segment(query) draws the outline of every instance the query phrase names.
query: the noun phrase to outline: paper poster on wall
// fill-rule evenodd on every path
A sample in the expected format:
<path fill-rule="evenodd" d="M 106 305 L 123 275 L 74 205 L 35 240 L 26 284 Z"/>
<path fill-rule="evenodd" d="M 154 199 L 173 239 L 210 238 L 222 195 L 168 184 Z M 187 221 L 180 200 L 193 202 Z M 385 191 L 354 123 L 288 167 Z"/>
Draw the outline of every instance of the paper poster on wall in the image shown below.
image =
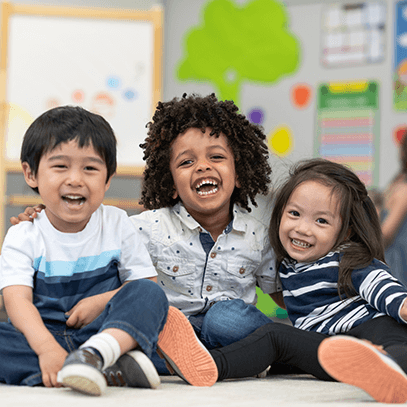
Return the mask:
<path fill-rule="evenodd" d="M 380 62 L 384 60 L 385 54 L 385 32 L 386 10 L 385 2 L 381 1 L 375 1 L 375 2 L 345 3 L 332 4 L 324 7 L 322 17 L 322 31 L 321 35 L 322 43 L 322 50 L 321 61 L 324 66 L 328 67 L 351 66 Z"/>
<path fill-rule="evenodd" d="M 393 75 L 394 87 L 394 106 L 395 110 L 407 110 L 407 1 L 398 1 L 395 7 L 395 15 L 394 58 L 394 71 Z"/>
<path fill-rule="evenodd" d="M 118 141 L 118 167 L 142 168 L 144 163 L 139 145 L 146 137 L 146 124 L 151 118 L 157 99 L 159 87 L 156 73 L 160 68 L 160 62 L 154 50 L 156 45 L 155 16 L 149 12 L 144 13 L 107 10 L 95 9 L 48 8 L 34 7 L 25 10 L 21 5 L 21 12 L 12 4 L 8 24 L 6 92 L 6 102 L 9 108 L 4 131 L 7 163 L 18 162 L 21 143 L 25 131 L 34 119 L 50 108 L 63 105 L 79 105 L 104 117 L 112 126 Z"/>
<path fill-rule="evenodd" d="M 314 152 L 316 156 L 320 156 L 329 160 L 350 166 L 357 174 L 367 187 L 376 187 L 378 182 L 379 156 L 379 109 L 378 105 L 379 95 L 379 88 L 377 83 L 372 81 L 328 83 L 321 84 L 318 90 L 317 113 L 317 128 Z"/>

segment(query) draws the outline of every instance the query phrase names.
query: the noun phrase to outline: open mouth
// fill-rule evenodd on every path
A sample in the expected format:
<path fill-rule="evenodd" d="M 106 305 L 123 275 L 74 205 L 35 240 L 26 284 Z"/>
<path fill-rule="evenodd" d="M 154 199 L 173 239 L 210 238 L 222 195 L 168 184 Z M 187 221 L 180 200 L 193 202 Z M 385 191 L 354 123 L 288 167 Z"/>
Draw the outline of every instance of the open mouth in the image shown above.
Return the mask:
<path fill-rule="evenodd" d="M 82 196 L 74 195 L 66 195 L 62 197 L 62 198 L 65 202 L 72 205 L 76 205 L 81 206 L 86 200 L 87 199 Z"/>
<path fill-rule="evenodd" d="M 312 247 L 310 246 L 312 245 L 305 242 L 300 241 L 295 239 L 291 239 L 291 241 L 293 245 L 294 246 L 305 249 L 306 248 Z"/>
<path fill-rule="evenodd" d="M 205 196 L 213 194 L 217 192 L 218 190 L 218 185 L 216 181 L 207 179 L 209 180 L 203 180 L 198 184 L 197 184 L 195 188 L 199 196 Z"/>

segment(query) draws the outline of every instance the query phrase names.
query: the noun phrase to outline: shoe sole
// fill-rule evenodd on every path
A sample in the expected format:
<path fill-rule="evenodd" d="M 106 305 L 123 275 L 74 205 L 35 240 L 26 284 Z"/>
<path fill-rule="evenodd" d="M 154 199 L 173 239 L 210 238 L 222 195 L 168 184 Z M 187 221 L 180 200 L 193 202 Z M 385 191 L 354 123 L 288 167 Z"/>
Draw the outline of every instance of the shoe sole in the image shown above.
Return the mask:
<path fill-rule="evenodd" d="M 155 389 L 161 384 L 160 378 L 151 360 L 141 351 L 136 350 L 125 353 L 118 361 L 117 364 L 125 373 L 129 380 L 128 387 L 138 387 Z M 129 362 L 127 358 L 132 358 L 135 362 Z M 126 367 L 129 366 L 129 369 Z"/>
<path fill-rule="evenodd" d="M 106 381 L 102 373 L 91 367 L 84 365 L 80 365 L 81 375 L 78 374 L 78 364 L 66 365 L 62 370 L 58 372 L 57 381 L 64 386 L 85 394 L 95 396 L 100 396 L 106 390 Z"/>
<path fill-rule="evenodd" d="M 170 305 L 166 323 L 159 336 L 157 347 L 169 364 L 180 377 L 193 386 L 211 386 L 217 381 L 218 375 L 216 364 L 207 349 L 204 347 L 196 336 L 192 326 L 182 312 Z"/>
<path fill-rule="evenodd" d="M 324 340 L 319 347 L 318 352 L 318 358 L 321 365 L 328 374 L 338 381 L 352 385 L 362 389 L 379 402 L 388 403 L 405 403 L 407 400 L 407 377 L 398 364 L 390 358 L 379 351 L 368 343 L 351 337 L 338 336 Z"/>

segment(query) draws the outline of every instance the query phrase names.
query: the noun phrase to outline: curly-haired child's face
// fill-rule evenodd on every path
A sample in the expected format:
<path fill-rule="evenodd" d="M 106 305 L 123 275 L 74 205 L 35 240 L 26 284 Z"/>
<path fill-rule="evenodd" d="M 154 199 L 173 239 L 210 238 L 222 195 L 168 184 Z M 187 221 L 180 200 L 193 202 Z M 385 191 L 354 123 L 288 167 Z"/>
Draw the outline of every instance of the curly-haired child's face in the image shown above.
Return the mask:
<path fill-rule="evenodd" d="M 179 135 L 172 143 L 170 157 L 170 169 L 175 185 L 174 198 L 179 197 L 190 214 L 197 220 L 203 216 L 229 217 L 230 200 L 235 187 L 240 187 L 236 176 L 234 156 L 225 135 L 215 136 L 210 136 L 211 129 L 207 128 L 205 133 L 196 128 L 190 128 L 184 133 Z"/>

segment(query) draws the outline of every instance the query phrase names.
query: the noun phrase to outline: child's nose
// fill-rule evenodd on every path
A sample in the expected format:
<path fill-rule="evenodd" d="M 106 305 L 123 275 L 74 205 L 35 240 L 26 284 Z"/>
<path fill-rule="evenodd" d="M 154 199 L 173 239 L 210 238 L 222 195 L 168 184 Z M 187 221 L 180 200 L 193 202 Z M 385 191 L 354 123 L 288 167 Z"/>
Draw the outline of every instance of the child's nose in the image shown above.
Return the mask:
<path fill-rule="evenodd" d="M 297 222 L 296 227 L 296 231 L 299 233 L 306 235 L 310 233 L 310 231 L 309 222 L 308 222 L 305 220 L 301 220 Z"/>
<path fill-rule="evenodd" d="M 83 182 L 82 173 L 81 171 L 72 169 L 69 173 L 67 178 L 67 182 L 69 185 L 76 186 L 81 186 Z"/>
<path fill-rule="evenodd" d="M 212 169 L 210 163 L 206 160 L 199 160 L 197 164 L 197 170 L 200 171 L 204 171 Z"/>

